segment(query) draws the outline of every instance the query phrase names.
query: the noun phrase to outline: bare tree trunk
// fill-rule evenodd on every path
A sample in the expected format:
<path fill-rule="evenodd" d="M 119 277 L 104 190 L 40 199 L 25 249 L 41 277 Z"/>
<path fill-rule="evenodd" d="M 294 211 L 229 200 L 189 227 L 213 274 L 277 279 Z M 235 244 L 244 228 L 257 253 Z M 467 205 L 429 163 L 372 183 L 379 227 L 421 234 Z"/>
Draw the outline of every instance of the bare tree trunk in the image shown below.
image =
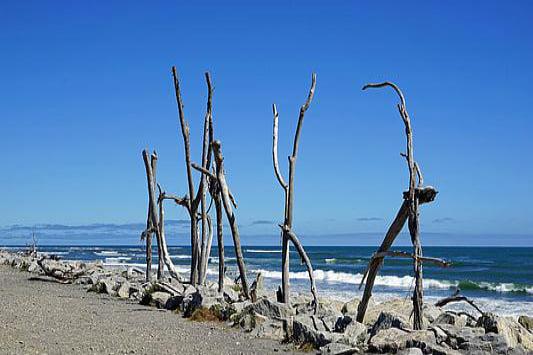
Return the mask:
<path fill-rule="evenodd" d="M 305 114 L 313 98 L 316 84 L 316 74 L 313 74 L 311 87 L 306 102 L 301 107 L 293 144 L 293 149 L 292 154 L 289 158 L 289 183 L 286 184 L 279 170 L 277 146 L 278 134 L 278 113 L 275 105 L 273 105 L 274 124 L 273 125 L 273 142 L 272 155 L 275 174 L 280 184 L 284 191 L 285 196 L 284 217 L 284 222 L 282 230 L 282 299 L 284 303 L 289 303 L 290 293 L 289 277 L 290 273 L 289 267 L 290 263 L 289 254 L 290 256 L 289 245 L 290 238 L 286 233 L 292 229 L 293 216 L 294 194 L 294 188 L 295 166 L 298 150 L 300 134 Z"/>
<path fill-rule="evenodd" d="M 198 229 L 196 217 L 197 205 L 194 201 L 195 201 L 194 183 L 192 175 L 190 152 L 190 130 L 184 116 L 183 101 L 181 95 L 179 81 L 175 66 L 172 68 L 173 79 L 181 129 L 184 143 L 186 168 L 187 173 L 188 189 L 189 194 L 188 199 L 188 210 L 190 218 L 191 250 L 192 248 L 191 263 L 191 268 L 190 281 L 192 285 L 197 285 L 199 276 L 198 273 L 199 258 L 198 237 Z"/>
<path fill-rule="evenodd" d="M 242 290 L 245 297 L 249 299 L 249 290 L 246 276 L 246 272 L 244 260 L 241 247 L 240 238 L 238 227 L 232 207 L 232 199 L 225 177 L 222 152 L 221 151 L 221 142 L 217 140 L 212 144 L 216 165 L 217 178 L 223 204 L 233 237 L 236 257 L 242 283 Z"/>

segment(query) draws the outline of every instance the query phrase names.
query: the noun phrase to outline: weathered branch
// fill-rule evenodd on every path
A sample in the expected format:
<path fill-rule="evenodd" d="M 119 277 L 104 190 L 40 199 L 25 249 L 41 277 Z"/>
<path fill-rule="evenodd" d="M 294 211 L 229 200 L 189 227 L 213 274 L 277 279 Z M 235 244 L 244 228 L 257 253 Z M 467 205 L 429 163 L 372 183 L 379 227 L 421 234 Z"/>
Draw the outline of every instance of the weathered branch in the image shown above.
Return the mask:
<path fill-rule="evenodd" d="M 273 142 L 272 151 L 273 163 L 275 174 L 280 184 L 284 190 L 288 190 L 288 186 L 284 180 L 279 169 L 278 156 L 278 114 L 277 109 L 275 104 L 272 105 L 273 113 Z"/>
<path fill-rule="evenodd" d="M 289 237 L 284 230 L 291 230 L 293 217 L 294 192 L 295 167 L 298 151 L 300 136 L 305 114 L 313 98 L 316 85 L 316 74 L 313 72 L 311 86 L 305 103 L 301 106 L 293 143 L 292 155 L 288 157 L 289 161 L 289 181 L 288 186 L 284 181 L 279 171 L 279 167 L 277 161 L 277 125 L 278 117 L 275 105 L 273 105 L 274 120 L 273 139 L 273 160 L 275 173 L 280 184 L 284 190 L 285 195 L 284 204 L 284 218 L 282 238 L 282 299 L 283 303 L 289 303 L 290 296 L 289 281 Z"/>
<path fill-rule="evenodd" d="M 417 171 L 413 151 L 413 143 L 411 121 L 406 108 L 406 104 L 404 96 L 398 86 L 390 82 L 385 82 L 374 84 L 368 84 L 363 87 L 363 91 L 369 88 L 379 88 L 389 86 L 396 92 L 400 99 L 400 104 L 398 104 L 398 109 L 405 126 L 407 152 L 406 157 L 408 163 L 409 173 L 409 178 L 408 201 L 409 207 L 408 224 L 415 257 L 414 262 L 415 286 L 412 299 L 413 301 L 413 329 L 418 330 L 423 329 L 423 296 L 422 273 L 422 265 L 420 261 L 422 254 L 422 249 L 419 236 L 419 214 L 418 210 L 419 202 L 416 196 L 416 183 Z"/>
<path fill-rule="evenodd" d="M 314 277 L 312 264 L 303 246 L 296 235 L 289 229 L 282 225 L 280 227 L 286 234 L 290 240 L 296 248 L 302 260 L 306 265 L 310 282 L 311 287 L 311 291 L 314 301 L 314 313 L 316 314 L 318 310 L 319 304 L 317 291 Z"/>
<path fill-rule="evenodd" d="M 381 252 L 377 252 L 372 256 L 371 261 L 375 259 L 382 259 L 387 256 L 390 257 L 400 257 L 405 258 L 416 259 L 417 257 L 411 253 L 400 251 L 385 251 Z M 444 267 L 448 267 L 452 264 L 445 260 L 440 258 L 430 257 L 420 257 L 419 255 L 418 260 L 422 262 L 432 263 L 439 266 Z"/>
<path fill-rule="evenodd" d="M 435 303 L 435 306 L 439 307 L 443 307 L 448 304 L 450 303 L 459 302 L 465 302 L 467 303 L 477 310 L 481 315 L 485 314 L 474 302 L 465 296 L 457 295 L 452 295 L 454 296 L 447 297 L 442 299 Z"/>
<path fill-rule="evenodd" d="M 172 72 L 179 117 L 182 135 L 184 144 L 186 168 L 189 194 L 188 207 L 191 223 L 190 227 L 191 231 L 191 269 L 190 280 L 191 284 L 196 285 L 198 282 L 198 264 L 199 260 L 198 237 L 198 230 L 195 218 L 196 210 L 195 198 L 194 183 L 192 175 L 192 171 L 190 153 L 190 131 L 189 126 L 185 119 L 183 105 L 183 101 L 181 96 L 179 79 L 175 67 L 172 67 Z"/>
<path fill-rule="evenodd" d="M 217 178 L 220 190 L 221 197 L 226 214 L 229 223 L 233 238 L 235 250 L 235 255 L 237 260 L 244 297 L 249 298 L 249 291 L 246 276 L 246 270 L 241 247 L 239 231 L 235 216 L 233 210 L 228 187 L 225 177 L 222 152 L 221 151 L 221 141 L 215 140 L 212 144 L 216 165 Z"/>

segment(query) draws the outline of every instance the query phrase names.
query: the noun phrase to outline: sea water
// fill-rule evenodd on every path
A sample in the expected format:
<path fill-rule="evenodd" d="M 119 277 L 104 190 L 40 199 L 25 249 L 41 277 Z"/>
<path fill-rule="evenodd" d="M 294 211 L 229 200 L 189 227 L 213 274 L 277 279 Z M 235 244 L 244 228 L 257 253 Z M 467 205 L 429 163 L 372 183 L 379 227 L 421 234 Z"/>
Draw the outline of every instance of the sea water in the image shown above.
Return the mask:
<path fill-rule="evenodd" d="M 460 288 L 462 294 L 471 298 L 484 310 L 500 314 L 513 316 L 525 314 L 533 316 L 533 248 L 473 247 L 424 247 L 424 255 L 443 258 L 452 263 L 450 267 L 444 268 L 426 263 L 423 268 L 425 302 L 434 302 L 438 299 L 448 296 Z M 358 288 L 371 256 L 376 247 L 335 246 L 311 246 L 306 248 L 313 265 L 315 278 L 320 295 L 345 300 L 355 297 L 361 297 L 364 287 Z M 140 244 L 117 246 L 44 246 L 38 249 L 44 253 L 57 255 L 66 260 L 100 261 L 109 266 L 123 268 L 132 265 L 144 268 L 146 251 Z M 414 286 L 412 259 L 386 258 L 375 281 L 373 296 L 375 300 L 381 301 L 394 297 L 400 297 L 409 300 Z M 249 279 L 252 280 L 259 271 L 265 279 L 265 287 L 275 291 L 281 280 L 281 248 L 273 246 L 242 246 Z M 290 280 L 292 291 L 296 293 L 308 293 L 309 285 L 306 269 L 295 249 L 290 250 Z M 169 246 L 169 254 L 180 272 L 188 274 L 190 266 L 190 246 Z M 237 276 L 236 260 L 233 246 L 225 246 L 225 260 L 228 276 Z M 218 270 L 218 250 L 214 245 L 209 262 L 208 277 L 215 281 Z M 157 252 L 154 246 L 153 255 L 153 266 L 157 266 Z M 400 247 L 395 249 L 409 252 L 412 248 Z M 468 305 L 454 305 L 455 308 L 468 309 Z M 21 247 L 8 247 L 15 250 Z"/>

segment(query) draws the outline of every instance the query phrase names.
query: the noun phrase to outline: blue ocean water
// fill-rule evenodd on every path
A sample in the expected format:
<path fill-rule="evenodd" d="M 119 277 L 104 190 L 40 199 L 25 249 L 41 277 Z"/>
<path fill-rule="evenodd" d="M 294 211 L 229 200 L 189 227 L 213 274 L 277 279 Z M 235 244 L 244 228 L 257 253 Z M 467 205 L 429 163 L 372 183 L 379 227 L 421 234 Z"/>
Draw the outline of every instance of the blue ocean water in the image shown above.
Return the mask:
<path fill-rule="evenodd" d="M 533 248 L 471 247 L 424 247 L 424 255 L 443 258 L 451 262 L 451 267 L 443 268 L 430 264 L 424 265 L 424 295 L 428 302 L 450 295 L 458 286 L 463 294 L 476 300 L 485 310 L 508 315 L 533 314 Z M 317 285 L 320 294 L 341 299 L 348 299 L 362 294 L 359 284 L 375 247 L 328 246 L 311 246 L 306 248 L 314 266 Z M 133 265 L 140 267 L 145 267 L 145 250 L 142 245 L 108 246 L 44 246 L 39 249 L 43 253 L 55 254 L 66 260 L 101 261 L 109 266 L 122 267 Z M 381 268 L 374 287 L 374 296 L 378 301 L 393 297 L 402 297 L 409 298 L 413 288 L 412 263 L 409 259 L 387 258 Z M 281 279 L 281 248 L 273 246 L 244 246 L 243 250 L 249 277 L 253 278 L 260 271 L 265 278 L 266 288 L 276 289 Z M 294 292 L 307 292 L 309 287 L 306 270 L 295 250 L 291 250 L 290 281 Z M 190 246 L 169 246 L 169 252 L 178 269 L 185 274 L 189 271 L 190 259 Z M 225 251 L 228 275 L 236 274 L 236 266 L 233 246 L 226 246 Z M 217 247 L 213 246 L 208 275 L 214 279 L 218 269 Z M 411 251 L 406 247 L 399 247 L 394 250 Z M 158 265 L 156 256 L 153 264 Z M 158 254 L 154 248 L 154 255 Z"/>

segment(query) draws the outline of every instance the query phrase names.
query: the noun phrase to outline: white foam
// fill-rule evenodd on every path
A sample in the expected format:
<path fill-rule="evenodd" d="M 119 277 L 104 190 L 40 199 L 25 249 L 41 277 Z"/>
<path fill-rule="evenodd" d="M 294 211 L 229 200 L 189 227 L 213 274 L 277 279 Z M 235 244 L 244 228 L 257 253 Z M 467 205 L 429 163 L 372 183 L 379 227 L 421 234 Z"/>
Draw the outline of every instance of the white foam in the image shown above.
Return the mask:
<path fill-rule="evenodd" d="M 102 256 L 111 256 L 118 255 L 120 254 L 116 251 L 101 251 L 97 252 L 93 252 L 97 255 Z"/>
<path fill-rule="evenodd" d="M 363 274 L 358 273 L 354 274 L 342 272 L 336 272 L 332 270 L 322 270 L 318 269 L 313 271 L 313 274 L 316 280 L 332 283 L 339 283 L 358 284 L 362 281 Z M 376 276 L 375 285 L 386 286 L 398 288 L 410 288 L 413 284 L 414 278 L 410 276 L 405 276 L 401 277 L 395 276 Z M 430 279 L 424 279 L 424 285 L 426 288 L 447 289 L 455 285 L 449 282 Z M 261 272 L 264 277 L 267 278 L 281 279 L 282 275 L 281 271 L 262 270 L 252 270 L 255 272 Z M 308 275 L 306 271 L 301 272 L 289 272 L 289 279 L 307 279 Z"/>

